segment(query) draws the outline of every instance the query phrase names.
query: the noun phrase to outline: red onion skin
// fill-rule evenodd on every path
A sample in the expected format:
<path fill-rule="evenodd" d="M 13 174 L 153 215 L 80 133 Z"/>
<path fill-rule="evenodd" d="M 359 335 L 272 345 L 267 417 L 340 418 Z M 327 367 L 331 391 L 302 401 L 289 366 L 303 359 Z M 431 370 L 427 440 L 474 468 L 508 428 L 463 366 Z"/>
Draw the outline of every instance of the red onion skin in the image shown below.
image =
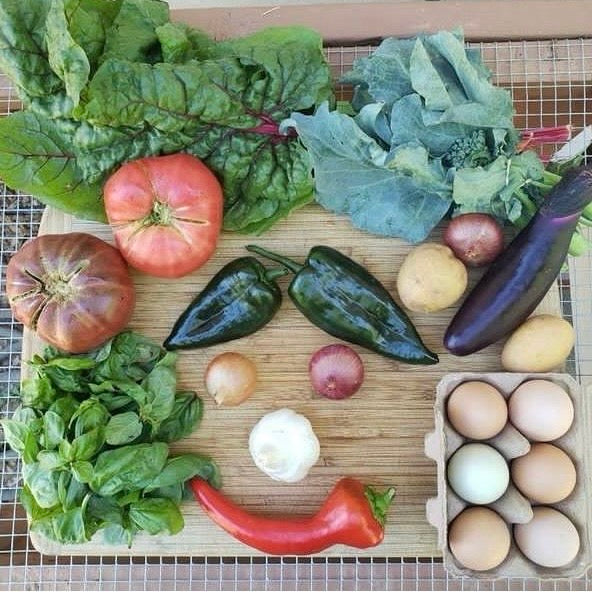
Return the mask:
<path fill-rule="evenodd" d="M 491 263 L 502 251 L 504 247 L 503 229 L 492 216 L 480 213 L 470 213 L 461 215 L 453 219 L 446 228 L 443 239 L 445 244 L 452 250 L 457 258 L 470 267 L 480 267 Z"/>
<path fill-rule="evenodd" d="M 362 361 L 358 354 L 350 347 L 340 344 L 333 344 L 324 347 L 315 352 L 311 358 L 309 365 L 309 374 L 312 386 L 316 393 L 327 398 L 335 400 L 344 399 L 350 397 L 358 391 L 364 379 L 364 369 Z"/>

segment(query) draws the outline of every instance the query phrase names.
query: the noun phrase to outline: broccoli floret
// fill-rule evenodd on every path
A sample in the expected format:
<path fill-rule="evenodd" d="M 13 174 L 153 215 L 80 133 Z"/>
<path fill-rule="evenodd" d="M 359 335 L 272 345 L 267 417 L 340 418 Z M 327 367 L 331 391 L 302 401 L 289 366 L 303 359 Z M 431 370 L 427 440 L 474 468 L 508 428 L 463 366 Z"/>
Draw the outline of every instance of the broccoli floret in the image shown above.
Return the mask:
<path fill-rule="evenodd" d="M 469 168 L 483 166 L 491 162 L 493 159 L 492 155 L 487 145 L 486 135 L 484 130 L 480 129 L 474 131 L 470 136 L 455 140 L 443 157 L 443 161 L 446 166 L 458 169 L 463 168 Z"/>

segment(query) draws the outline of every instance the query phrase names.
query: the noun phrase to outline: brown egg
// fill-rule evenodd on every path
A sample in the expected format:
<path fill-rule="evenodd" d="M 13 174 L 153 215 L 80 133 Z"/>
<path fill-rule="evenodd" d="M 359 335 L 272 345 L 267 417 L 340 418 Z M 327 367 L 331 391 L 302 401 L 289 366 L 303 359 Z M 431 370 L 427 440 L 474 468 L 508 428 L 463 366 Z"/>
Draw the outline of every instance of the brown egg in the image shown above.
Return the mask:
<path fill-rule="evenodd" d="M 482 507 L 469 507 L 459 514 L 449 526 L 449 545 L 452 553 L 458 562 L 467 568 L 478 571 L 492 569 L 502 563 L 508 554 L 510 547 L 510 531 L 503 519 L 495 511 Z"/>
<path fill-rule="evenodd" d="M 580 545 L 580 538 L 576 528 L 569 518 L 560 512 L 550 507 L 541 506 L 533 508 L 534 518 L 526 524 L 518 524 L 514 526 L 514 537 L 517 545 L 521 551 L 528 559 L 541 566 L 552 568 L 560 567 L 569 564 L 577 555 Z"/>
<path fill-rule="evenodd" d="M 536 443 L 531 446 L 531 450 L 525 455 L 513 460 L 511 466 L 511 476 L 514 483 L 523 495 L 536 503 L 549 504 L 559 502 L 570 495 L 576 485 L 576 469 L 570 457 L 562 450 L 556 446 L 545 443 Z"/>
<path fill-rule="evenodd" d="M 463 436 L 476 440 L 482 440 L 491 438 L 498 434 L 507 423 L 508 413 L 506 401 L 501 393 L 495 388 L 489 384 L 481 381 L 469 381 L 459 385 L 448 398 L 447 405 L 447 413 L 448 419 L 456 431 Z"/>
<path fill-rule="evenodd" d="M 574 407 L 570 396 L 562 387 L 548 380 L 530 380 L 523 383 L 513 392 L 508 401 L 509 417 L 512 424 L 530 440 L 547 442 L 562 437 L 570 428 L 574 418 Z"/>

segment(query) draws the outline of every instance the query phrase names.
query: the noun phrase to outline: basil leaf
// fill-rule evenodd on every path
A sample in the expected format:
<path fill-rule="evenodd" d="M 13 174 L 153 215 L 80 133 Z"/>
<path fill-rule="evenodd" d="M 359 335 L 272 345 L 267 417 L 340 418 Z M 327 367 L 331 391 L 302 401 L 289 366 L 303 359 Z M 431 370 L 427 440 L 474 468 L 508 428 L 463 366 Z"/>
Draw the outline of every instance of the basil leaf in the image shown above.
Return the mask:
<path fill-rule="evenodd" d="M 44 450 L 39 453 L 37 458 L 40 468 L 45 471 L 51 471 L 63 468 L 67 462 L 67 459 L 64 459 L 58 452 L 54 451 L 50 451 Z"/>
<path fill-rule="evenodd" d="M 72 371 L 89 369 L 94 367 L 97 363 L 92 358 L 80 357 L 57 357 L 47 361 L 45 365 L 48 366 L 56 366 L 64 370 Z"/>
<path fill-rule="evenodd" d="M 23 380 L 21 387 L 20 395 L 23 405 L 33 407 L 37 409 L 46 409 L 53 403 L 58 395 L 58 393 L 47 376 L 43 372 L 39 371 L 35 377 Z M 2 120 L 0 117 L 0 125 Z"/>
<path fill-rule="evenodd" d="M 38 462 L 25 464 L 23 468 L 23 479 L 39 506 L 43 508 L 50 508 L 59 503 L 58 490 L 58 485 L 59 473 L 55 471 L 47 471 L 42 468 Z"/>
<path fill-rule="evenodd" d="M 78 402 L 72 395 L 65 395 L 56 400 L 49 408 L 48 410 L 57 415 L 61 418 L 66 427 L 69 425 L 72 417 L 76 412 L 79 406 Z"/>
<path fill-rule="evenodd" d="M 30 521 L 33 522 L 46 518 L 55 512 L 58 508 L 58 506 L 47 508 L 42 507 L 38 504 L 29 487 L 25 483 L 19 493 L 19 499 L 25 510 Z"/>
<path fill-rule="evenodd" d="M 65 436 L 66 427 L 63 417 L 54 411 L 48 410 L 43 417 L 43 445 L 48 450 L 52 450 L 58 447 L 59 444 Z"/>
<path fill-rule="evenodd" d="M 102 425 L 89 431 L 74 439 L 71 444 L 70 456 L 72 461 L 88 461 L 98 453 L 105 443 L 105 438 L 104 433 L 105 429 Z"/>
<path fill-rule="evenodd" d="M 84 507 L 77 507 L 55 515 L 51 517 L 51 522 L 55 539 L 63 543 L 71 544 L 87 542 L 90 538 L 86 530 L 86 525 L 84 517 Z"/>
<path fill-rule="evenodd" d="M 35 462 L 39 449 L 36 438 L 30 427 L 26 424 L 13 420 L 0 420 L 0 424 L 3 429 L 5 439 L 13 450 L 22 456 L 25 462 Z"/>
<path fill-rule="evenodd" d="M 157 442 L 150 444 L 141 444 L 126 446 L 101 453 L 96 460 L 94 467 L 94 477 L 90 484 L 92 490 L 101 495 L 113 495 L 125 489 L 141 489 L 149 485 L 162 470 L 165 465 L 168 454 L 168 445 Z"/>
<path fill-rule="evenodd" d="M 90 398 L 80 404 L 79 408 L 73 416 L 71 422 L 75 419 L 74 430 L 76 438 L 84 433 L 106 425 L 109 419 L 110 415 L 104 405 L 97 398 Z"/>
<path fill-rule="evenodd" d="M 122 524 L 123 522 L 123 512 L 121 508 L 112 497 L 99 496 L 91 493 L 87 507 L 87 511 L 90 516 L 107 524 L 109 523 Z"/>
<path fill-rule="evenodd" d="M 157 433 L 154 439 L 168 442 L 173 442 L 189 435 L 195 428 L 201 419 L 203 414 L 203 404 L 201 399 L 193 392 L 183 392 L 177 393 L 172 411 L 168 418 L 163 421 L 160 425 Z"/>
<path fill-rule="evenodd" d="M 149 492 L 159 488 L 162 488 L 184 482 L 193 477 L 198 476 L 208 481 L 215 487 L 219 487 L 221 483 L 219 471 L 217 466 L 210 458 L 196 454 L 189 453 L 169 459 L 166 465 L 158 476 L 145 488 L 145 492 Z"/>
<path fill-rule="evenodd" d="M 184 520 L 177 506 L 171 500 L 162 498 L 146 498 L 130 505 L 129 512 L 130 520 L 140 528 L 154 535 L 166 531 L 170 534 L 175 534 L 181 531 L 184 525 Z"/>
<path fill-rule="evenodd" d="M 183 483 L 176 483 L 165 487 L 160 487 L 152 490 L 146 494 L 150 497 L 158 497 L 165 498 L 169 499 L 179 505 L 184 498 L 184 492 L 185 488 Z"/>
<path fill-rule="evenodd" d="M 74 461 L 71 465 L 71 470 L 74 477 L 79 482 L 84 484 L 89 483 L 93 479 L 94 473 L 93 467 L 91 463 L 87 461 Z"/>
<path fill-rule="evenodd" d="M 117 445 L 128 444 L 134 440 L 142 433 L 143 425 L 138 416 L 135 412 L 125 412 L 111 417 L 105 429 L 105 439 L 108 445 Z"/>
<path fill-rule="evenodd" d="M 29 111 L 20 111 L 0 119 L 0 168 L 4 182 L 11 187 L 35 196 L 48 205 L 67 211 L 80 218 L 102 221 L 106 221 L 102 200 L 102 187 L 100 183 L 85 183 L 76 163 L 76 156 L 72 148 L 71 139 L 75 129 L 75 123 L 64 120 L 53 120 Z"/>
<path fill-rule="evenodd" d="M 64 511 L 72 509 L 84 503 L 84 499 L 88 492 L 88 488 L 71 475 L 63 471 L 60 476 L 60 481 L 59 494 L 60 502 Z"/>
<path fill-rule="evenodd" d="M 142 382 L 142 386 L 147 392 L 147 398 L 145 408 L 140 410 L 143 419 L 149 421 L 155 425 L 159 424 L 170 415 L 174 408 L 176 387 L 176 377 L 175 366 L 177 357 L 175 353 L 167 352 L 163 358 L 159 360 L 152 370 Z"/>

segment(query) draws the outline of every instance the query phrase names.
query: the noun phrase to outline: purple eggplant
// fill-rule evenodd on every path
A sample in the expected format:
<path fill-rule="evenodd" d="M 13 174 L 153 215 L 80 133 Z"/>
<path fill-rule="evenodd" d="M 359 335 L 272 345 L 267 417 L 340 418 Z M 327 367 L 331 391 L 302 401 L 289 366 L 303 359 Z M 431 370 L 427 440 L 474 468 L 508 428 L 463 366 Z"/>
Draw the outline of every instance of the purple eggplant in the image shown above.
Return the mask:
<path fill-rule="evenodd" d="M 478 283 L 469 294 L 448 327 L 444 339 L 444 345 L 451 353 L 461 356 L 473 353 L 505 337 L 521 324 L 535 309 L 544 297 L 559 273 L 568 251 L 571 239 L 583 209 L 592 201 L 592 166 L 570 170 L 550 193 L 541 207 L 529 223 L 494 261 Z"/>

